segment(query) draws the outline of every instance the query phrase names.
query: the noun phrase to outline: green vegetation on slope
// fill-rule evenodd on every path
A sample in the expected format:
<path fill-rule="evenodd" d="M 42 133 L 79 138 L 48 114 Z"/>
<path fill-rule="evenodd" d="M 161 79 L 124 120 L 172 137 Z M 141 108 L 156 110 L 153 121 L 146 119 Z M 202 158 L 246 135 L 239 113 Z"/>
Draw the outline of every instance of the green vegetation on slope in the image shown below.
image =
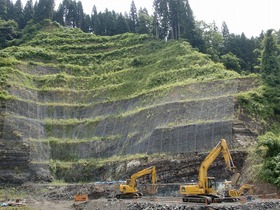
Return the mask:
<path fill-rule="evenodd" d="M 261 60 L 262 80 L 263 84 L 256 90 L 239 96 L 239 103 L 252 117 L 256 121 L 262 124 L 265 129 L 265 133 L 259 137 L 258 145 L 254 149 L 254 150 L 250 155 L 250 159 L 256 159 L 252 161 L 256 164 L 251 165 L 251 170 L 256 173 L 255 177 L 280 187 L 280 155 L 280 136 L 279 138 L 280 130 L 280 65 L 279 61 L 280 51 L 279 43 L 277 43 L 277 37 L 273 30 L 268 30 L 263 40 L 262 45 L 263 46 Z"/>
<path fill-rule="evenodd" d="M 194 50 L 187 42 L 179 41 L 171 41 L 167 42 L 156 40 L 149 35 L 126 34 L 118 35 L 111 37 L 102 37 L 91 34 L 84 33 L 78 29 L 63 28 L 52 26 L 35 33 L 34 38 L 24 44 L 4 49 L 0 53 L 0 57 L 13 57 L 22 62 L 22 67 L 19 67 L 20 71 L 13 71 L 13 77 L 8 80 L 17 83 L 26 77 L 25 83 L 26 87 L 48 90 L 57 88 L 64 89 L 87 90 L 93 90 L 102 95 L 106 94 L 108 100 L 115 100 L 129 98 L 141 94 L 146 93 L 154 89 L 183 84 L 190 82 L 217 79 L 224 79 L 238 77 L 239 75 L 235 72 L 226 70 L 223 65 L 211 61 L 209 57 Z M 32 69 L 37 66 L 46 66 L 57 70 L 54 74 L 46 75 L 37 75 L 32 74 Z M 21 72 L 21 68 L 25 68 L 25 73 Z M 28 82 L 29 79 L 32 83 Z"/>
<path fill-rule="evenodd" d="M 11 98 L 6 90 L 7 86 L 7 79 L 9 76 L 10 72 L 12 72 L 14 68 L 13 66 L 17 63 L 19 62 L 14 59 L 10 58 L 0 57 L 0 100 Z"/>
<path fill-rule="evenodd" d="M 258 144 L 248 150 L 248 156 L 247 161 L 246 168 L 243 172 L 244 178 L 250 182 L 257 182 L 260 180 L 273 184 L 279 188 L 280 186 L 279 172 L 280 170 L 280 135 L 279 124 L 274 123 L 272 127 L 271 131 L 264 134 L 258 137 Z"/>

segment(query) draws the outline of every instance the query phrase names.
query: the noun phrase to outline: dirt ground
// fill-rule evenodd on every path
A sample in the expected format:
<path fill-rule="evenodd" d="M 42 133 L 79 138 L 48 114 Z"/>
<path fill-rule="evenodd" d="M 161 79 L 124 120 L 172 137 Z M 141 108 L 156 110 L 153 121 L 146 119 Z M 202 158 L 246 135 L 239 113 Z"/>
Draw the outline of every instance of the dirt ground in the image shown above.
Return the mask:
<path fill-rule="evenodd" d="M 166 200 L 170 200 L 164 202 L 163 199 L 159 199 L 155 201 L 155 200 L 151 198 L 147 198 L 130 200 L 119 200 L 114 198 L 114 199 L 101 198 L 99 199 L 93 199 L 86 202 L 83 201 L 79 202 L 74 202 L 74 200 L 69 200 L 49 201 L 45 199 L 37 200 L 29 200 L 25 202 L 24 201 L 24 206 L 17 207 L 21 210 L 21 209 L 28 210 L 113 210 L 111 209 L 118 210 L 122 210 L 126 209 L 127 205 L 131 204 L 144 202 L 145 203 L 152 202 L 157 203 L 171 203 L 170 198 Z M 175 203 L 179 203 L 182 199 L 176 198 L 171 202 Z"/>
<path fill-rule="evenodd" d="M 89 200 L 88 202 L 84 202 L 64 201 L 55 201 L 57 202 L 51 201 L 45 201 L 47 200 L 41 201 L 27 202 L 26 204 L 28 208 L 28 209 L 33 210 L 113 210 L 111 209 L 118 210 L 125 210 L 128 202 L 127 201 L 119 200 L 115 200 L 111 201 L 107 199 L 103 199 Z"/>
<path fill-rule="evenodd" d="M 116 183 L 116 185 L 106 184 L 101 185 L 91 184 L 83 184 L 60 186 L 53 186 L 30 183 L 26 185 L 18 188 L 10 187 L 12 188 L 0 188 L 0 209 L 6 210 L 12 209 L 23 210 L 64 210 L 68 209 L 81 210 L 85 210 L 89 209 L 91 210 L 122 209 L 126 209 L 127 202 L 132 202 L 130 201 L 117 200 L 114 195 L 116 194 L 118 187 Z M 75 202 L 73 197 L 77 194 L 87 194 L 90 199 L 86 202 L 82 201 L 80 202 Z M 10 206 L 7 207 L 2 207 L 6 204 Z M 113 198 L 107 198 L 112 196 Z M 15 201 L 19 199 L 19 202 Z"/>
<path fill-rule="evenodd" d="M 128 209 L 127 206 L 131 205 L 134 210 L 133 205 L 146 204 L 148 203 L 158 205 L 196 205 L 194 204 L 183 203 L 181 197 L 174 192 L 169 195 L 154 195 L 146 196 L 137 199 L 119 200 L 115 198 L 115 194 L 119 193 L 118 188 L 119 183 L 111 184 L 106 183 L 102 184 L 73 184 L 62 186 L 53 186 L 30 183 L 18 188 L 4 188 L 0 189 L 0 209 L 6 210 L 12 209 L 23 210 L 97 210 L 121 210 Z M 8 201 L 14 202 L 16 199 L 20 199 L 24 206 L 18 206 L 15 208 L 11 208 L 1 207 L 2 204 Z M 77 194 L 87 194 L 90 199 L 86 202 L 83 201 L 79 202 L 75 202 L 73 197 Z M 260 192 L 268 194 L 269 192 L 279 196 L 280 194 L 270 187 L 259 184 L 262 191 Z M 279 197 L 275 200 L 279 201 Z"/>
<path fill-rule="evenodd" d="M 127 205 L 135 205 L 141 203 L 149 203 L 170 206 L 175 205 L 179 206 L 182 205 L 192 207 L 206 206 L 204 204 L 186 203 L 182 203 L 181 199 L 177 198 L 166 198 L 166 200 L 158 199 L 160 200 L 149 201 L 145 199 L 129 200 L 117 200 L 115 199 L 111 200 L 101 198 L 103 199 L 90 200 L 87 202 L 60 201 L 56 202 L 44 201 L 31 203 L 27 203 L 28 209 L 33 210 L 90 210 L 123 210 L 127 209 Z M 223 203 L 219 204 L 211 204 L 211 206 L 219 209 L 219 207 L 232 206 L 230 207 L 236 206 L 240 206 L 251 205 L 254 203 L 261 202 L 258 200 L 250 202 Z M 267 205 L 264 203 L 275 202 L 279 202 L 279 199 L 272 199 L 268 200 L 264 200 L 262 205 Z"/>
<path fill-rule="evenodd" d="M 33 210 L 57 210 L 76 209 L 72 207 L 74 203 L 73 201 L 56 201 L 56 202 L 44 200 L 45 201 L 40 201 L 28 202 L 26 203 L 27 207 Z"/>

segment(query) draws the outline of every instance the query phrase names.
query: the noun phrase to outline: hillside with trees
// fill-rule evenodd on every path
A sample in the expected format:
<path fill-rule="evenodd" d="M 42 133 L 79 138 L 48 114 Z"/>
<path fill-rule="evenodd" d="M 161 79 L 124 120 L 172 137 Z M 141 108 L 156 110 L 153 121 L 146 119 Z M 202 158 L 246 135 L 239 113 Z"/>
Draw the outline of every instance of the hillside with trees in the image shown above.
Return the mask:
<path fill-rule="evenodd" d="M 95 6 L 93 6 L 91 14 L 84 14 L 82 2 L 74 0 L 65 0 L 60 3 L 55 11 L 55 1 L 51 0 L 27 1 L 26 5 L 22 5 L 21 0 L 17 0 L 14 4 L 9 0 L 1 0 L 0 17 L 0 24 L 8 30 L 4 29 L 0 30 L 1 48 L 8 46 L 8 41 L 18 37 L 27 24 L 35 24 L 45 19 L 50 19 L 65 27 L 78 28 L 87 33 L 93 33 L 97 35 L 110 36 L 129 32 L 131 33 L 148 34 L 160 39 L 170 40 L 175 39 L 187 40 L 193 47 L 199 49 L 199 51 L 210 55 L 214 62 L 222 62 L 228 69 L 232 69 L 246 74 L 260 72 L 259 65 L 259 60 L 261 48 L 261 42 L 265 32 L 260 32 L 260 36 L 248 38 L 243 34 L 239 35 L 231 33 L 225 21 L 220 30 L 215 23 L 206 23 L 203 21 L 195 20 L 191 7 L 187 0 L 180 0 L 176 1 L 162 0 L 154 1 L 154 14 L 149 14 L 147 8 L 136 8 L 134 1 L 131 2 L 130 11 L 124 14 L 113 11 L 106 10 L 102 12 L 97 10 Z"/>
<path fill-rule="evenodd" d="M 253 147 L 249 160 L 252 166 L 246 170 L 247 179 L 252 182 L 260 179 L 279 187 L 280 149 L 279 109 L 280 105 L 280 70 L 279 55 L 280 31 L 270 30 L 262 33 L 257 37 L 247 38 L 244 34 L 238 35 L 230 33 L 225 22 L 220 30 L 215 24 L 195 20 L 190 6 L 187 0 L 154 0 L 154 14 L 149 14 L 146 8 L 136 8 L 132 0 L 130 12 L 124 14 L 111 11 L 98 12 L 94 6 L 90 15 L 84 13 L 82 3 L 71 0 L 64 0 L 55 11 L 53 0 L 28 1 L 24 7 L 19 0 L 13 4 L 10 0 L 0 0 L 0 91 L 1 107 L 0 111 L 1 157 L 2 162 L 0 168 L 3 174 L 0 178 L 2 182 L 18 184 L 28 181 L 44 181 L 63 180 L 67 182 L 100 180 L 118 178 L 127 168 L 127 163 L 131 159 L 209 150 L 222 137 L 228 139 L 232 148 L 246 148 Z M 117 168 L 116 162 L 122 163 Z"/>

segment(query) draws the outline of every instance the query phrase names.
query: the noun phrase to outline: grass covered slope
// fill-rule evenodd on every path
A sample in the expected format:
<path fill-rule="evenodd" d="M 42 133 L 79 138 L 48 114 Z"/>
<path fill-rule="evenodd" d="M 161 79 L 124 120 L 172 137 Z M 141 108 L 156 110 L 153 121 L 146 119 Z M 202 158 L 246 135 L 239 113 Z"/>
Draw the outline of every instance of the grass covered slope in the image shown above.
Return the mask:
<path fill-rule="evenodd" d="M 227 71 L 222 65 L 213 63 L 207 56 L 200 53 L 191 48 L 187 42 L 167 42 L 156 40 L 148 35 L 128 34 L 124 34 L 111 37 L 102 37 L 91 34 L 87 34 L 77 29 L 64 28 L 53 26 L 39 32 L 33 39 L 26 43 L 19 46 L 7 48 L 1 51 L 1 57 L 14 57 L 18 60 L 25 62 L 28 65 L 48 66 L 60 69 L 53 72 L 41 72 L 37 76 L 28 66 L 25 72 L 20 72 L 19 81 L 24 76 L 31 76 L 34 81 L 34 85 L 29 88 L 48 89 L 61 88 L 65 89 L 86 90 L 93 90 L 102 95 L 105 93 L 113 100 L 117 100 L 130 97 L 151 91 L 152 89 L 194 81 L 201 81 L 207 79 L 223 79 L 237 77 L 238 75 L 231 71 Z M 16 78 L 12 79 L 17 82 Z"/>
<path fill-rule="evenodd" d="M 79 167 L 86 166 L 84 176 L 77 175 L 76 179 L 91 180 L 94 175 L 90 175 L 93 167 L 108 162 L 113 162 L 116 156 L 125 156 L 131 154 L 178 153 L 209 149 L 209 145 L 214 146 L 221 137 L 232 138 L 232 120 L 234 120 L 234 96 L 240 90 L 239 74 L 226 70 L 223 65 L 211 61 L 208 56 L 195 51 L 186 41 L 159 41 L 147 35 L 125 34 L 109 37 L 86 34 L 77 29 L 63 28 L 53 23 L 49 23 L 43 29 L 23 37 L 24 42 L 18 46 L 9 47 L 0 51 L 1 67 L 1 97 L 5 103 L 1 111 L 4 116 L 2 142 L 6 143 L 13 139 L 18 141 L 29 153 L 26 161 L 31 163 L 30 168 L 36 174 L 25 178 L 33 180 L 48 180 L 51 175 L 63 180 L 69 174 L 74 175 Z M 11 145 L 4 147 L 5 151 L 11 151 Z M 1 166 L 3 170 L 9 169 Z"/>

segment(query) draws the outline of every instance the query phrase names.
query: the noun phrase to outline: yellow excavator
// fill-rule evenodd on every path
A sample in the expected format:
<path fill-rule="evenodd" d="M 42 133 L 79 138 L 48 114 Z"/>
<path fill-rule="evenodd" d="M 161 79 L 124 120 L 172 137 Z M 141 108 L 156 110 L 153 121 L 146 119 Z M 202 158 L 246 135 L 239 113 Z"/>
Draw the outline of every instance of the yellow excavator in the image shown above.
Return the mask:
<path fill-rule="evenodd" d="M 224 201 L 238 201 L 241 195 L 242 196 L 253 195 L 254 191 L 254 186 L 250 184 L 242 184 L 237 190 L 238 183 L 237 185 L 238 180 L 239 182 L 240 174 L 238 173 L 236 178 L 229 181 L 225 180 L 224 185 L 224 190 L 223 194 L 224 198 Z"/>
<path fill-rule="evenodd" d="M 120 184 L 119 189 L 121 193 L 116 195 L 116 198 L 119 199 L 140 198 L 143 194 L 140 192 L 138 192 L 137 186 L 136 179 L 145 175 L 147 175 L 151 174 L 151 187 L 147 186 L 146 189 L 149 194 L 154 194 L 157 192 L 156 181 L 157 181 L 156 174 L 156 168 L 155 166 L 151 166 L 151 167 L 144 169 L 132 175 L 130 179 L 127 179 L 125 184 Z"/>
<path fill-rule="evenodd" d="M 182 202 L 192 202 L 207 203 L 209 204 L 213 202 L 222 202 L 223 200 L 218 194 L 217 190 L 217 185 L 214 177 L 208 177 L 207 174 L 208 169 L 210 166 L 219 155 L 222 152 L 227 167 L 230 171 L 235 172 L 236 168 L 234 164 L 229 150 L 225 139 L 221 139 L 221 140 L 207 156 L 201 164 L 199 170 L 198 181 L 199 182 L 180 186 L 180 194 L 183 195 Z"/>
<path fill-rule="evenodd" d="M 225 186 L 225 197 L 236 198 L 241 197 L 239 196 L 252 195 L 254 193 L 254 189 L 253 185 L 249 184 L 244 184 L 239 187 L 239 189 L 234 189 L 232 185 L 231 181 L 226 181 L 224 182 Z"/>

